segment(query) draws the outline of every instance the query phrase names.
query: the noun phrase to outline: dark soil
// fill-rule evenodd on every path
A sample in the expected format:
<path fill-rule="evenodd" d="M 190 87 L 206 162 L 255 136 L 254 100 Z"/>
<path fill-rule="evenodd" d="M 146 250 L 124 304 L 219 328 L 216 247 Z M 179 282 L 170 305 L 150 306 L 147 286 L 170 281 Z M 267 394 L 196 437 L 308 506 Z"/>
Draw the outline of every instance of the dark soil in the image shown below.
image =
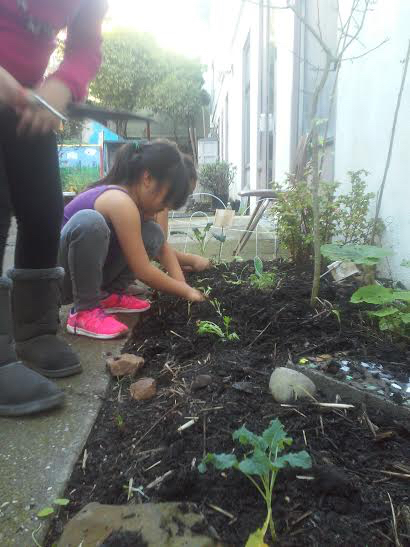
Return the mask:
<path fill-rule="evenodd" d="M 104 542 L 100 547 L 148 547 L 148 545 L 142 538 L 140 532 L 135 532 L 121 531 L 119 532 L 113 532 Z"/>
<path fill-rule="evenodd" d="M 226 545 L 243 546 L 249 534 L 262 525 L 265 517 L 264 503 L 253 485 L 236 471 L 198 473 L 197 466 L 205 452 L 231 452 L 235 446 L 231 434 L 243 424 L 259 434 L 277 416 L 294 440 L 292 450 L 307 449 L 315 465 L 311 471 L 284 470 L 279 474 L 272 508 L 280 546 L 357 546 L 394 544 L 390 495 L 396 512 L 402 545 L 410 545 L 410 537 L 400 516 L 401 505 L 410 505 L 409 480 L 382 472 L 406 473 L 401 466 L 410 466 L 410 425 L 387 421 L 382 415 L 371 415 L 369 420 L 379 428 L 377 442 L 363 415 L 363 409 L 320 411 L 308 404 L 286 409 L 274 403 L 267 387 L 273 367 L 301 357 L 342 352 L 351 359 L 372 359 L 394 374 L 408 374 L 407 349 L 396 345 L 365 324 L 357 308 L 348 303 L 354 286 L 337 287 L 324 281 L 320 295 L 324 305 L 313 312 L 309 305 L 310 274 L 296 271 L 286 263 L 277 263 L 279 283 L 276 289 L 262 291 L 251 288 L 246 280 L 253 269 L 250 264 L 239 263 L 191 277 L 194 286 L 211 287 L 210 297 L 220 301 L 224 314 L 232 317 L 232 328 L 241 338 L 236 342 L 225 342 L 210 336 L 198 336 L 197 320 L 221 321 L 210 303 L 189 306 L 186 302 L 164 296 L 154 303 L 150 312 L 137 327 L 125 350 L 145 356 L 144 376 L 157 378 L 159 394 L 151 401 L 140 403 L 130 400 L 128 389 L 130 380 L 114 383 L 87 443 L 88 457 L 86 471 L 82 471 L 82 455 L 74 471 L 66 492 L 71 504 L 61 512 L 46 545 L 51 545 L 62 523 L 91 501 L 112 504 L 127 503 L 127 486 L 131 477 L 135 487 L 143 486 L 151 501 L 190 501 L 197 504 Z M 148 484 L 169 471 L 173 473 L 156 489 L 146 489 Z M 194 417 L 193 426 L 178 434 L 177 429 Z M 341 321 L 340 325 L 328 301 L 338 308 Z M 211 504 L 230 514 L 233 518 L 214 509 Z M 211 376 L 201 382 L 198 375 Z M 137 493 L 137 501 L 147 501 Z M 312 477 L 307 481 L 297 476 Z M 238 285 L 238 278 L 247 282 Z"/>

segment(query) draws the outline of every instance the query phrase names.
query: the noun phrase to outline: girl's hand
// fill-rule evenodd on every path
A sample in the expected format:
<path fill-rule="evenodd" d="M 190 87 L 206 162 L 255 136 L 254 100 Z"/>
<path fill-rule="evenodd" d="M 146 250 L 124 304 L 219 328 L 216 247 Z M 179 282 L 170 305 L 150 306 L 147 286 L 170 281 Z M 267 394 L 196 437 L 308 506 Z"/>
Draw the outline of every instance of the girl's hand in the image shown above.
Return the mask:
<path fill-rule="evenodd" d="M 0 102 L 5 104 L 13 108 L 22 108 L 27 107 L 29 103 L 28 98 L 24 89 L 7 71 L 0 67 Z"/>
<path fill-rule="evenodd" d="M 182 268 L 185 272 L 203 272 L 204 270 L 208 270 L 211 266 L 211 261 L 207 258 L 203 257 L 205 256 L 192 255 L 192 257 L 191 264 L 187 265 Z"/>
<path fill-rule="evenodd" d="M 20 118 L 17 130 L 19 134 L 25 133 L 32 134 L 46 134 L 52 131 L 57 131 L 60 127 L 61 121 L 55 116 L 47 110 L 41 107 L 34 105 L 30 105 L 19 110 Z M 62 113 L 66 110 L 67 106 L 71 99 L 71 93 L 65 84 L 55 78 L 50 78 L 37 89 L 36 93 L 57 110 Z"/>
<path fill-rule="evenodd" d="M 205 295 L 198 290 L 187 285 L 187 290 L 184 296 L 185 299 L 192 302 L 202 302 L 206 299 Z"/>

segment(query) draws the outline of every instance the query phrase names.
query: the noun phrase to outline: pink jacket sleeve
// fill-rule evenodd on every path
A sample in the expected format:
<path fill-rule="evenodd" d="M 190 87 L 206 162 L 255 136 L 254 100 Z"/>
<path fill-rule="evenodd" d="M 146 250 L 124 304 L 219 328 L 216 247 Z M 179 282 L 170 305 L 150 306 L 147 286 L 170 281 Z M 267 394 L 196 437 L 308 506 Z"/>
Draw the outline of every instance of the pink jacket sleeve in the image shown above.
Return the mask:
<path fill-rule="evenodd" d="M 102 22 L 107 8 L 107 4 L 106 0 L 84 0 L 75 18 L 68 26 L 64 58 L 60 66 L 52 76 L 58 78 L 68 86 L 72 93 L 73 101 L 81 101 L 86 97 L 88 89 L 88 85 L 96 75 L 101 64 L 101 47 L 102 39 L 101 32 Z"/>

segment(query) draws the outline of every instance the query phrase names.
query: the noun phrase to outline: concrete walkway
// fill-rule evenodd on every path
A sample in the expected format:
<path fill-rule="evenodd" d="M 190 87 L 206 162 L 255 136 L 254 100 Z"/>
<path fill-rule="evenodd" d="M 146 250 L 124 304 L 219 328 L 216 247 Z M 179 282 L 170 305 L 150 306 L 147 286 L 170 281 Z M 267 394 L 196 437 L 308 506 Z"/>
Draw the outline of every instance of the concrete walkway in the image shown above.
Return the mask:
<path fill-rule="evenodd" d="M 105 371 L 106 353 L 119 353 L 125 340 L 102 342 L 61 333 L 80 355 L 84 373 L 57 382 L 65 390 L 67 402 L 62 409 L 31 418 L 11 419 L 0 418 L 0 547 L 27 547 L 33 545 L 32 532 L 37 529 L 40 523 L 36 516 L 39 510 L 50 505 L 55 498 L 61 497 L 76 461 L 82 450 L 106 394 L 109 378 Z M 6 267 L 11 267 L 13 250 L 13 234 L 7 250 Z M 47 522 L 43 521 L 41 529 L 36 534 L 37 541 L 42 544 L 47 528 Z"/>

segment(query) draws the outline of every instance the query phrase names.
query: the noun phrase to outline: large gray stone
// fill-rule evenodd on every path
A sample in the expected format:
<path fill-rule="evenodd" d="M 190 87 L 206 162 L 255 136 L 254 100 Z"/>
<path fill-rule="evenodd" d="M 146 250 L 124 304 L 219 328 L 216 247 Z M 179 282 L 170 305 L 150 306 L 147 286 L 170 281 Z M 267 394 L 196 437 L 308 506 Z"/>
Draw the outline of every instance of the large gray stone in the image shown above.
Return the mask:
<path fill-rule="evenodd" d="M 58 543 L 58 547 L 94 547 L 101 544 L 114 532 L 119 531 L 138 532 L 142 540 L 150 547 L 218 547 L 218 542 L 212 538 L 207 525 L 202 515 L 196 511 L 195 506 L 191 504 L 171 503 L 149 503 L 134 505 L 117 506 L 103 505 L 96 503 L 90 503 L 73 518 L 67 525 Z"/>
<path fill-rule="evenodd" d="M 297 400 L 308 399 L 312 399 L 316 392 L 316 386 L 308 377 L 301 373 L 288 368 L 280 367 L 275 369 L 270 378 L 269 387 L 275 401 L 279 403 L 290 403 Z"/>

